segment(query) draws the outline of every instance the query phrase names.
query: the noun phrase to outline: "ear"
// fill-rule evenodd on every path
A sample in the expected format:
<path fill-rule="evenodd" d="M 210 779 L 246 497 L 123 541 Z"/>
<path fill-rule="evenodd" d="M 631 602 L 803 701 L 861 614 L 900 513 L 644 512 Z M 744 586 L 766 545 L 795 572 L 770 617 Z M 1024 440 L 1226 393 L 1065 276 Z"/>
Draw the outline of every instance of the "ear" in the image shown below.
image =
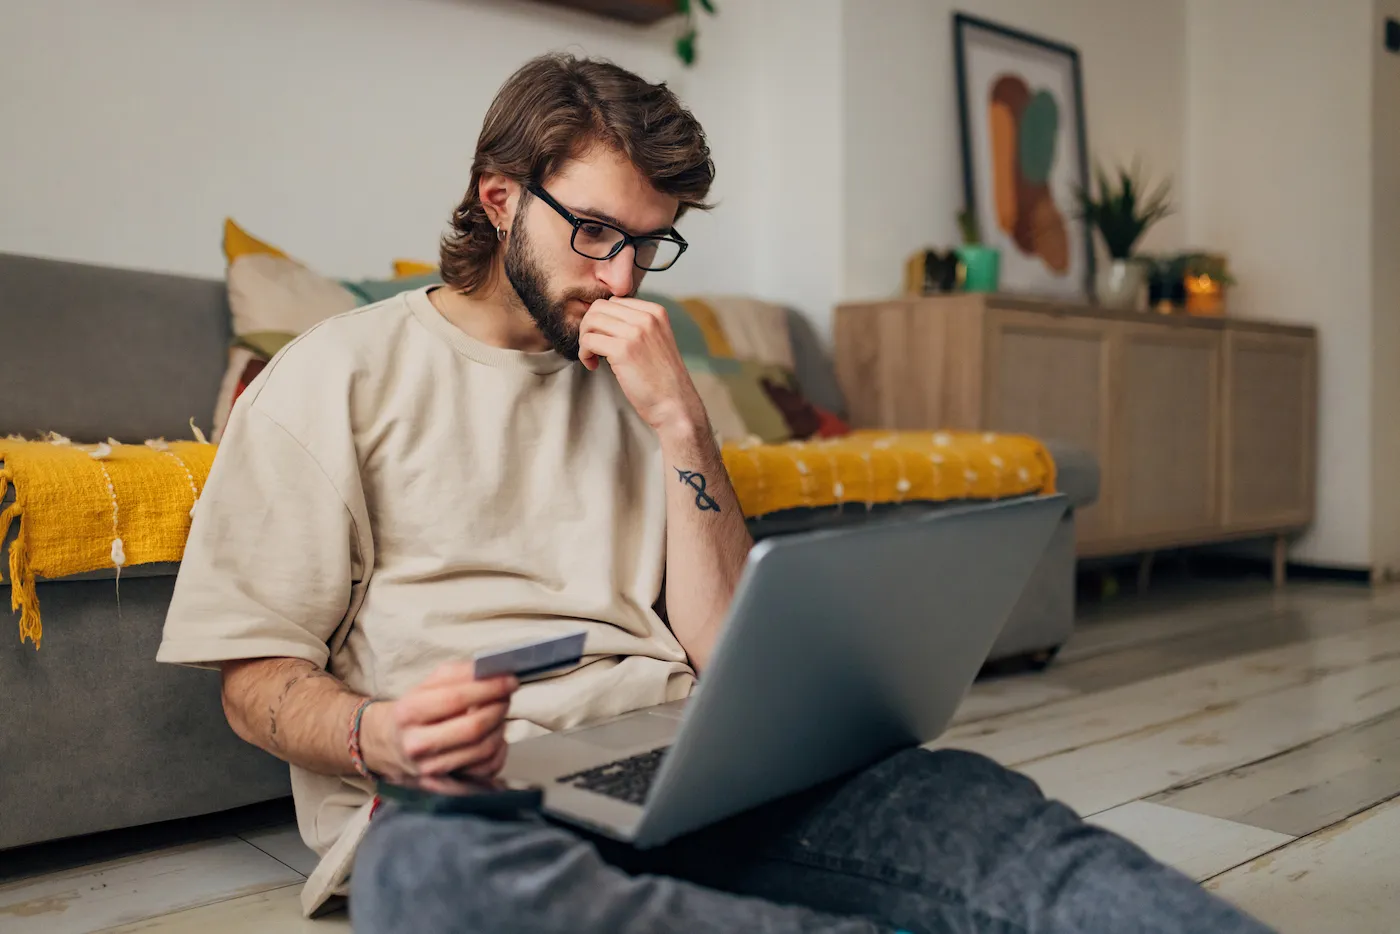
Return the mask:
<path fill-rule="evenodd" d="M 520 197 L 521 187 L 518 183 L 502 175 L 491 173 L 484 173 L 480 179 L 478 187 L 478 194 L 484 210 L 491 223 L 497 228 L 509 230 L 513 224 Z"/>

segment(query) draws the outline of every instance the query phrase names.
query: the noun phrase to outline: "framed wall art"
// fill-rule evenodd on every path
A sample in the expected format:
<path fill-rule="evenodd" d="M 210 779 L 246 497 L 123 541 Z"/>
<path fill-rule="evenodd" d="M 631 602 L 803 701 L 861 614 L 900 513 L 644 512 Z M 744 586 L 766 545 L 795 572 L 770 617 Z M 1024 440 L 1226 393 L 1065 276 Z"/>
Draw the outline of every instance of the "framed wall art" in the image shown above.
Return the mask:
<path fill-rule="evenodd" d="M 1076 48 L 957 12 L 954 16 L 954 37 L 966 207 L 977 221 L 983 244 L 1000 250 L 1002 291 L 1088 300 L 1093 296 L 1094 256 L 1090 231 L 1078 217 L 1078 192 L 1088 184 L 1087 151 L 1080 58 Z"/>

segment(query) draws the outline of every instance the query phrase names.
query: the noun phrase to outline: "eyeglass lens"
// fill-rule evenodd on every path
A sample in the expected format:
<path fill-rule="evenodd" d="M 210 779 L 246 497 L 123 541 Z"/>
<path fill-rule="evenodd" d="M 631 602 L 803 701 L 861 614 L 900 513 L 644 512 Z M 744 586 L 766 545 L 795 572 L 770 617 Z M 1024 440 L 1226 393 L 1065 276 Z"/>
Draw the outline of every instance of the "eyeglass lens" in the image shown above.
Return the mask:
<path fill-rule="evenodd" d="M 579 225 L 574 234 L 573 249 L 589 259 L 601 260 L 609 259 L 619 249 L 623 239 L 622 233 L 616 229 L 606 225 L 585 222 Z M 674 263 L 680 253 L 680 245 L 673 240 L 657 238 L 638 238 L 635 242 L 635 264 L 643 269 L 658 270 L 667 268 Z"/>

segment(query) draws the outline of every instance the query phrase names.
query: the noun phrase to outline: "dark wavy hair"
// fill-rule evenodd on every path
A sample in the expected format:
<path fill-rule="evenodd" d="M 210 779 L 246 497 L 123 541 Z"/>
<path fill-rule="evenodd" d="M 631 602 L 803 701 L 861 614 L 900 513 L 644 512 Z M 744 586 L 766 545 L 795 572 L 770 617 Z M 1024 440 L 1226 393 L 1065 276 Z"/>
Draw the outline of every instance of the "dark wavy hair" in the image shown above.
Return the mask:
<path fill-rule="evenodd" d="M 622 154 L 661 192 L 679 200 L 681 215 L 689 208 L 708 209 L 705 201 L 714 177 L 714 164 L 701 125 L 664 83 L 653 84 L 610 62 L 552 53 L 529 61 L 505 82 L 487 112 L 477 144 L 467 193 L 452 215 L 450 229 L 441 242 L 440 257 L 442 281 L 454 289 L 470 295 L 488 284 L 500 241 L 481 203 L 478 184 L 485 173 L 499 174 L 524 185 L 545 183 L 567 162 L 602 144 Z"/>

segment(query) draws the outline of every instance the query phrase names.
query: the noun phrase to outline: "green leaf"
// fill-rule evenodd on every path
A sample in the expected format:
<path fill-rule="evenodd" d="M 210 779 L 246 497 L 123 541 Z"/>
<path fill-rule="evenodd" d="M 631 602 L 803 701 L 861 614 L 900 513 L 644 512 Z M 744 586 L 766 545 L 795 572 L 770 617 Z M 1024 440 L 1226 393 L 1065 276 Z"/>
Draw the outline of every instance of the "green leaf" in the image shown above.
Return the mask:
<path fill-rule="evenodd" d="M 695 57 L 695 41 L 698 33 L 692 28 L 676 40 L 676 51 L 678 56 L 686 66 L 694 65 Z"/>
<path fill-rule="evenodd" d="M 1132 256 L 1133 247 L 1149 227 L 1172 212 L 1170 201 L 1170 181 L 1164 181 L 1149 193 L 1148 186 L 1143 184 L 1140 166 L 1135 160 L 1131 168 L 1119 167 L 1112 181 L 1102 166 L 1096 164 L 1093 178 L 1097 188 L 1097 197 L 1090 191 L 1081 188 L 1076 191 L 1079 218 L 1092 228 L 1097 229 L 1111 255 L 1118 259 Z"/>
<path fill-rule="evenodd" d="M 679 13 L 683 15 L 690 15 L 691 9 L 690 0 L 676 0 L 676 8 Z"/>
<path fill-rule="evenodd" d="M 716 11 L 712 0 L 699 0 L 701 7 L 709 14 L 714 15 Z"/>

